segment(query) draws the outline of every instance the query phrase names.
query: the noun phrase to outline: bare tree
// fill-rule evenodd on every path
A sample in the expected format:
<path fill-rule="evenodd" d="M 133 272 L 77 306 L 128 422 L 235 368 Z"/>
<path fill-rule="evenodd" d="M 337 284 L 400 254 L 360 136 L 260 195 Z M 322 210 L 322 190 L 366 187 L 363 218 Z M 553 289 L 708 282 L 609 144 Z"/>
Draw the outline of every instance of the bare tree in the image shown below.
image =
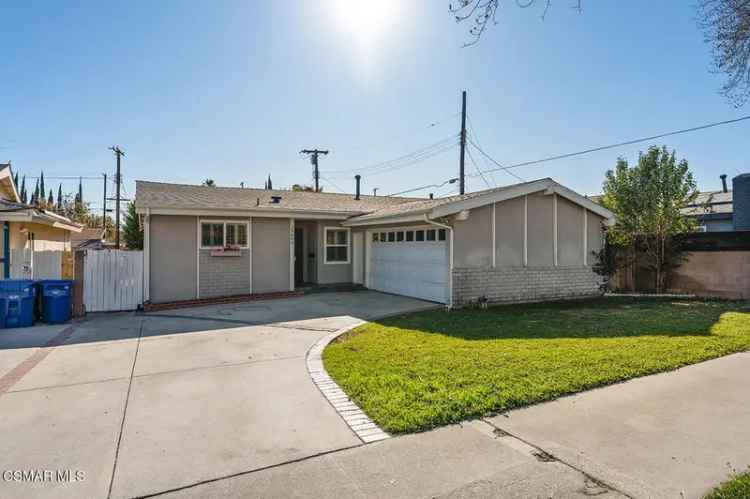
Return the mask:
<path fill-rule="evenodd" d="M 750 0 L 698 0 L 699 25 L 703 29 L 705 41 L 712 46 L 714 70 L 718 73 L 727 74 L 727 79 L 720 92 L 736 107 L 740 107 L 745 104 L 750 96 Z"/>
<path fill-rule="evenodd" d="M 470 34 L 474 40 L 467 42 L 465 46 L 473 45 L 477 43 L 486 29 L 491 24 L 496 24 L 496 17 L 501 5 L 501 0 L 458 0 L 457 4 L 450 4 L 449 9 L 459 23 L 467 20 L 473 24 L 470 30 Z M 513 0 L 516 6 L 522 8 L 528 8 L 540 3 L 542 10 L 540 18 L 544 20 L 552 4 L 552 0 Z M 572 7 L 581 13 L 582 7 L 582 0 L 574 0 Z"/>

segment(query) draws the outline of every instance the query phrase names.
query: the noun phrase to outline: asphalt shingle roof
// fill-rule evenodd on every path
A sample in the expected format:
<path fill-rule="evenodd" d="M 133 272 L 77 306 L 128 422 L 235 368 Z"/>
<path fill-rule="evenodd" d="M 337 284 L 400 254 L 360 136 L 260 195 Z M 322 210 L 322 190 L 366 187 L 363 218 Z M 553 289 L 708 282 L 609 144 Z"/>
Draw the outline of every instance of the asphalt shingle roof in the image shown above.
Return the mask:
<path fill-rule="evenodd" d="M 141 209 L 147 208 L 202 209 L 295 210 L 335 212 L 352 215 L 372 212 L 382 208 L 409 202 L 417 198 L 409 198 L 362 195 L 357 201 L 352 194 L 313 192 L 227 187 L 212 187 L 144 181 L 136 181 L 136 208 Z M 274 195 L 281 198 L 278 203 L 271 202 Z"/>

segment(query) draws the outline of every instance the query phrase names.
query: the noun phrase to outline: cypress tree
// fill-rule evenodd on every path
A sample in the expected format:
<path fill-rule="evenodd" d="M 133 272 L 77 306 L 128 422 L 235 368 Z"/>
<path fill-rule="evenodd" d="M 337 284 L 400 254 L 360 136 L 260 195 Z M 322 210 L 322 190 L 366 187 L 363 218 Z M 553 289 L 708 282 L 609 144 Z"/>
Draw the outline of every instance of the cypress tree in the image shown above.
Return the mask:
<path fill-rule="evenodd" d="M 62 188 L 62 187 L 60 182 L 57 197 L 57 204 L 56 208 L 58 212 L 62 212 L 63 210 Z"/>
<path fill-rule="evenodd" d="M 80 206 L 81 205 L 83 204 L 82 185 L 82 180 L 83 179 L 79 178 L 79 185 L 77 197 L 77 202 Z"/>
<path fill-rule="evenodd" d="M 25 174 L 22 178 L 21 189 L 20 196 L 21 200 L 23 203 L 27 203 L 27 198 L 26 183 Z"/>
<path fill-rule="evenodd" d="M 39 188 L 39 181 L 37 178 L 35 185 L 35 189 L 31 199 L 31 204 L 35 206 L 38 202 L 40 189 Z"/>
<path fill-rule="evenodd" d="M 13 180 L 14 180 L 14 184 L 18 190 L 18 173 L 17 171 L 14 175 Z"/>
<path fill-rule="evenodd" d="M 42 171 L 40 175 L 39 188 L 40 195 L 42 202 L 45 200 L 46 189 L 45 188 L 44 178 L 43 171 Z"/>
<path fill-rule="evenodd" d="M 54 209 L 54 198 L 52 189 L 50 189 L 49 194 L 47 201 L 47 208 L 50 209 Z"/>

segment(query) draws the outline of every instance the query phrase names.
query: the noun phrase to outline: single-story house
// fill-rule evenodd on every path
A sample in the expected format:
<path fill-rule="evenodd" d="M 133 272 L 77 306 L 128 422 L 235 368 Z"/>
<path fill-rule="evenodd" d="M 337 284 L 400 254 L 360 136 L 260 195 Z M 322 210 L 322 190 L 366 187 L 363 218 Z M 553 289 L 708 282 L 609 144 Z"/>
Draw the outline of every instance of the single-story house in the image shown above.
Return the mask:
<path fill-rule="evenodd" d="M 2 164 L 0 168 L 0 222 L 3 228 L 3 235 L 0 244 L 0 257 L 3 278 L 60 278 L 59 252 L 71 250 L 70 234 L 82 231 L 82 227 L 65 217 L 38 207 L 22 203 L 15 185 L 9 164 Z"/>
<path fill-rule="evenodd" d="M 603 226 L 614 218 L 612 212 L 548 178 L 446 198 L 428 199 L 185 185 L 142 181 L 136 181 L 136 207 L 144 226 L 144 301 L 157 303 L 246 294 L 259 294 L 291 291 L 304 283 L 320 284 L 353 283 L 375 290 L 460 306 L 485 298 L 490 302 L 529 301 L 598 294 L 600 278 L 592 269 L 596 252 L 602 247 Z"/>
<path fill-rule="evenodd" d="M 745 231 L 750 230 L 750 173 L 736 175 L 732 180 L 732 189 L 728 189 L 725 175 L 720 175 L 722 190 L 701 192 L 693 204 L 684 209 L 684 213 L 695 217 L 702 232 L 712 232 Z"/>

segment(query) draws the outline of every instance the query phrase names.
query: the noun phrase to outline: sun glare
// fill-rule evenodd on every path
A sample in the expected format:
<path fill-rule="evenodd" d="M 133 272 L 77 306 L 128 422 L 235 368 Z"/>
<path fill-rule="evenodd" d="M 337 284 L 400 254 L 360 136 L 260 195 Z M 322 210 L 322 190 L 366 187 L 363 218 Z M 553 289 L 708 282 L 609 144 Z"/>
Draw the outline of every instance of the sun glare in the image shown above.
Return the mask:
<path fill-rule="evenodd" d="M 357 59 L 366 69 L 368 73 L 372 71 L 376 61 L 383 53 L 394 39 L 398 37 L 398 30 L 403 26 L 400 17 L 405 15 L 403 0 L 335 0 L 332 5 L 334 10 L 333 26 L 346 38 L 345 43 L 353 50 Z"/>

